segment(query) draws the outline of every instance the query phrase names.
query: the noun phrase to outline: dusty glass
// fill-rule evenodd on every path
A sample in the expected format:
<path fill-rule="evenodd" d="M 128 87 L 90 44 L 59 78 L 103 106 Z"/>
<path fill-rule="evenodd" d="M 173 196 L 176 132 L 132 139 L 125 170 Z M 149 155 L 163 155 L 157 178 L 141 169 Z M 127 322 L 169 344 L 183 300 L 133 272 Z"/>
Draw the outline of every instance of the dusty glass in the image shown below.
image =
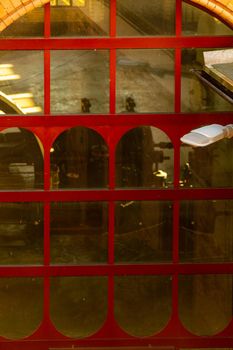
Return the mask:
<path fill-rule="evenodd" d="M 219 333 L 227 327 L 232 318 L 232 287 L 233 275 L 213 275 L 203 275 L 181 276 L 179 278 L 179 312 L 182 323 L 190 332 L 200 336 L 210 336 Z"/>
<path fill-rule="evenodd" d="M 17 51 L 12 50 L 8 51 L 0 51 L 0 114 L 42 114 L 44 107 L 44 70 L 43 51 L 31 51 L 33 50 L 23 51 L 19 50 Z"/>
<path fill-rule="evenodd" d="M 172 204 L 169 202 L 142 201 L 142 202 L 129 201 L 116 202 L 115 227 L 115 232 L 114 236 L 115 242 L 115 258 L 117 262 L 130 262 L 137 263 L 154 262 L 171 261 L 172 257 Z"/>
<path fill-rule="evenodd" d="M 39 278 L 33 278 L 29 277 L 21 278 L 9 278 L 1 277 L 0 282 L 0 335 L 10 339 L 15 339 L 24 338 L 34 333 L 37 329 L 42 321 L 43 313 L 43 280 Z"/>
<path fill-rule="evenodd" d="M 50 309 L 51 319 L 57 330 L 66 336 L 73 338 L 83 338 L 91 335 L 100 329 L 106 319 L 107 311 L 107 277 L 57 277 L 55 278 L 51 278 L 51 296 Z"/>
<path fill-rule="evenodd" d="M 125 331 L 131 335 L 139 337 L 143 337 L 150 336 L 162 330 L 168 322 L 171 315 L 172 304 L 171 291 L 171 276 L 120 276 L 115 278 L 115 317 L 120 327 Z"/>
<path fill-rule="evenodd" d="M 180 181 L 180 185 L 183 187 L 209 188 L 216 187 L 232 187 L 233 183 L 233 139 L 224 139 L 205 147 L 193 147 L 182 144 L 181 147 L 181 158 Z"/>
<path fill-rule="evenodd" d="M 133 188 L 141 187 L 158 188 L 167 188 L 172 186 L 173 180 L 173 146 L 167 135 L 159 129 L 149 126 L 143 126 L 132 129 L 123 135 L 118 144 L 116 150 L 116 187 Z"/>
<path fill-rule="evenodd" d="M 180 213 L 180 258 L 182 262 L 231 262 L 233 259 L 233 238 L 232 234 L 233 230 L 233 201 L 221 200 L 215 200 L 201 201 L 187 201 L 181 202 Z"/>
<path fill-rule="evenodd" d="M 71 50 L 59 51 L 51 51 L 51 109 L 52 113 L 70 114 L 91 113 L 109 113 L 109 55 L 108 51 L 102 50 Z"/>
<path fill-rule="evenodd" d="M 100 202 L 78 202 L 72 203 L 51 203 L 51 263 L 68 264 L 79 264 L 99 262 L 106 263 L 107 259 L 108 233 L 108 217 L 107 204 Z"/>
<path fill-rule="evenodd" d="M 174 51 L 167 49 L 126 49 L 124 50 L 117 50 L 117 60 L 116 91 L 116 109 L 117 113 L 144 113 L 148 112 L 152 113 L 161 112 L 174 112 Z"/>
<path fill-rule="evenodd" d="M 43 264 L 43 208 L 41 203 L 0 203 L 0 265 L 10 265 L 39 264 Z"/>
<path fill-rule="evenodd" d="M 15 128 L 4 129 L 0 133 L 0 146 L 1 150 L 0 155 L 0 190 L 15 189 L 38 189 L 43 188 L 43 146 L 39 140 L 32 132 L 25 129 L 13 127 Z"/>
<path fill-rule="evenodd" d="M 51 35 L 59 37 L 78 37 L 107 36 L 109 33 L 109 1 L 103 0 L 74 0 L 70 1 L 64 0 L 52 0 L 51 3 Z"/>
<path fill-rule="evenodd" d="M 182 29 L 183 35 L 208 35 L 212 36 L 219 35 L 232 35 L 232 30 L 226 25 L 212 15 L 209 14 L 203 10 L 201 10 L 196 7 L 186 3 L 182 0 Z"/>
<path fill-rule="evenodd" d="M 152 36 L 171 35 L 175 35 L 175 7 L 176 3 L 175 0 L 155 0 L 157 1 L 145 0 L 141 1 L 139 0 L 117 0 L 117 36 Z"/>
<path fill-rule="evenodd" d="M 75 127 L 61 133 L 54 143 L 50 151 L 51 153 L 51 188 L 106 188 L 108 185 L 108 148 L 104 140 L 96 131 L 83 127 Z"/>

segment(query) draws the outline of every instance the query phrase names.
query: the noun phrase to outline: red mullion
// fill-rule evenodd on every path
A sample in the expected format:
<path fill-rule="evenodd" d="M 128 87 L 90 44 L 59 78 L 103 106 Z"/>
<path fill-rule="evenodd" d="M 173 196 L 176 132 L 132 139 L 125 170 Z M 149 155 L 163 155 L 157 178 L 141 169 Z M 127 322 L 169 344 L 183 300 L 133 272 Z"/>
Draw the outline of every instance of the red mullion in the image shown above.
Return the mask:
<path fill-rule="evenodd" d="M 50 3 L 48 3 L 44 5 L 44 36 L 45 38 L 49 38 L 51 34 L 50 25 Z"/>
<path fill-rule="evenodd" d="M 180 113 L 181 111 L 181 52 L 182 52 L 180 48 L 177 48 L 175 51 L 175 113 Z"/>
<path fill-rule="evenodd" d="M 44 111 L 45 115 L 50 114 L 50 51 L 45 49 L 44 54 Z M 45 16 L 44 17 L 44 37 L 46 38 L 50 38 L 50 3 L 44 5 Z"/>
<path fill-rule="evenodd" d="M 176 0 L 176 36 L 180 36 L 182 32 L 182 0 Z"/>
<path fill-rule="evenodd" d="M 110 3 L 110 37 L 115 37 L 116 35 L 116 6 L 117 8 L 116 1 L 118 0 L 111 0 Z"/>
<path fill-rule="evenodd" d="M 110 113 L 114 115 L 116 111 L 116 50 L 114 49 L 110 49 Z"/>

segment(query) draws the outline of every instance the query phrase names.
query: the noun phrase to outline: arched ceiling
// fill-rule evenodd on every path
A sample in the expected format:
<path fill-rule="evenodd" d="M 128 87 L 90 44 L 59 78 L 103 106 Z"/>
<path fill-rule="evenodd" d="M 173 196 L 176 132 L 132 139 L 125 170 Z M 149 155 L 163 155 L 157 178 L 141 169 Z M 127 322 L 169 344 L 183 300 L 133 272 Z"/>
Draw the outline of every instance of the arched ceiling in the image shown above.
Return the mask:
<path fill-rule="evenodd" d="M 8 26 L 19 17 L 30 11 L 35 7 L 39 7 L 49 2 L 51 0 L 0 0 L 0 32 Z M 211 13 L 221 19 L 233 29 L 233 0 L 187 0 L 191 4 L 196 5 L 207 9 L 209 13 Z"/>

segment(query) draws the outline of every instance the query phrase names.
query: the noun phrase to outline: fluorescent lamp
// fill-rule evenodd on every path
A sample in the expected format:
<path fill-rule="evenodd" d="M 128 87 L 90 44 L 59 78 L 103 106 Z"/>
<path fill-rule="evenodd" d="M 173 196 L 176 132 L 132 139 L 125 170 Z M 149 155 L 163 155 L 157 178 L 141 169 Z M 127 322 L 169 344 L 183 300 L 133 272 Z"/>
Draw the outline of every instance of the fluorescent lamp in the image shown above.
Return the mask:
<path fill-rule="evenodd" d="M 224 126 L 217 124 L 214 124 L 206 126 L 196 129 L 192 130 L 191 132 L 181 137 L 181 141 L 186 144 L 196 147 L 203 147 L 207 146 L 224 138 L 229 138 L 233 137 L 233 124 L 231 124 Z"/>

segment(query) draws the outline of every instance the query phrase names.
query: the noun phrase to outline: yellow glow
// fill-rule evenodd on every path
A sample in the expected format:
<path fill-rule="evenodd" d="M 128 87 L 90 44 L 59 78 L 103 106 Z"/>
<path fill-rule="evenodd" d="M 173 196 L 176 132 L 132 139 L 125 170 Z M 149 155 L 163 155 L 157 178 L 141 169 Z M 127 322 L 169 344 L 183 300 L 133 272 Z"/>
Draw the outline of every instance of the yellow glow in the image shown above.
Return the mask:
<path fill-rule="evenodd" d="M 14 100 L 18 99 L 31 98 L 33 97 L 32 93 L 18 93 L 20 94 L 16 94 L 8 95 L 8 97 Z"/>
<path fill-rule="evenodd" d="M 53 153 L 55 151 L 53 147 L 50 149 L 50 153 Z"/>
<path fill-rule="evenodd" d="M 42 111 L 41 107 L 37 106 L 33 107 L 25 108 L 22 108 L 23 113 L 27 114 L 32 113 L 37 113 Z"/>
<path fill-rule="evenodd" d="M 1 75 L 0 73 L 0 81 L 13 80 L 15 80 L 20 79 L 20 75 L 15 74 L 13 75 Z"/>

